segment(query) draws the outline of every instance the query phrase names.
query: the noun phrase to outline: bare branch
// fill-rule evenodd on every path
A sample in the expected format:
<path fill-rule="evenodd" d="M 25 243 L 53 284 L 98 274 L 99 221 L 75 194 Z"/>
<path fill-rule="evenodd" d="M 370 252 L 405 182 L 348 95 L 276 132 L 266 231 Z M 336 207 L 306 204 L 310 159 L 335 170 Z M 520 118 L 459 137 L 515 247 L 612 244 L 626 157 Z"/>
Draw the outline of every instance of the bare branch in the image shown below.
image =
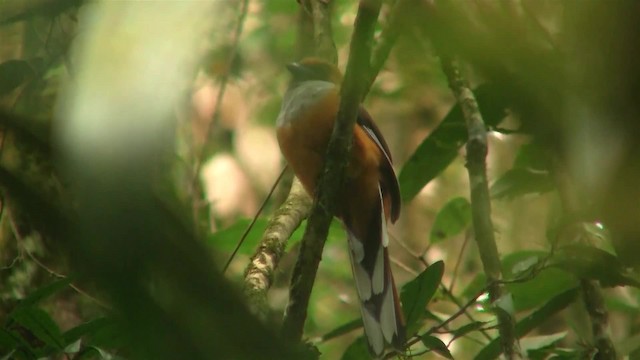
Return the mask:
<path fill-rule="evenodd" d="M 266 299 L 266 293 L 272 284 L 273 274 L 278 265 L 281 258 L 284 253 L 287 242 L 291 235 L 308 215 L 312 204 L 311 199 L 302 186 L 298 179 L 295 178 L 287 199 L 274 214 L 268 224 L 257 251 L 252 257 L 250 262 L 245 271 L 245 280 L 244 291 L 254 312 L 264 319 L 267 312 Z"/>
<path fill-rule="evenodd" d="M 502 276 L 500 259 L 494 236 L 494 231 L 491 219 L 491 207 L 486 170 L 486 158 L 488 151 L 486 129 L 475 97 L 468 85 L 461 75 L 457 66 L 452 59 L 443 57 L 442 62 L 443 70 L 448 79 L 449 85 L 463 111 L 468 131 L 468 139 L 466 147 L 467 157 L 466 166 L 468 170 L 471 195 L 472 218 L 474 233 L 484 270 L 487 277 L 488 291 L 492 304 L 502 297 L 502 286 L 499 282 Z M 497 308 L 496 313 L 503 352 L 507 359 L 516 359 L 521 358 L 518 340 L 515 332 L 514 319 L 506 309 Z"/>

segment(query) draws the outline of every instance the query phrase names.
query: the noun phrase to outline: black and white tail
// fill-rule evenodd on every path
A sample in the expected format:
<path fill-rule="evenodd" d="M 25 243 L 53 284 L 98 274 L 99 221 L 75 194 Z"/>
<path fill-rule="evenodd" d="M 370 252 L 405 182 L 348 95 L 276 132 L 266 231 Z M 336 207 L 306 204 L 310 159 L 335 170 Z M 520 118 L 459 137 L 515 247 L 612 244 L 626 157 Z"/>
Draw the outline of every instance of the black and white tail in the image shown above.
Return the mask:
<path fill-rule="evenodd" d="M 374 213 L 368 215 L 368 225 L 363 229 L 355 229 L 345 222 L 347 228 L 352 269 L 361 305 L 361 311 L 365 333 L 371 353 L 378 358 L 384 354 L 385 347 L 389 344 L 397 349 L 401 350 L 405 340 L 403 315 L 391 270 L 387 247 L 388 243 L 387 222 L 384 212 L 382 193 L 379 188 L 380 202 L 370 210 Z"/>

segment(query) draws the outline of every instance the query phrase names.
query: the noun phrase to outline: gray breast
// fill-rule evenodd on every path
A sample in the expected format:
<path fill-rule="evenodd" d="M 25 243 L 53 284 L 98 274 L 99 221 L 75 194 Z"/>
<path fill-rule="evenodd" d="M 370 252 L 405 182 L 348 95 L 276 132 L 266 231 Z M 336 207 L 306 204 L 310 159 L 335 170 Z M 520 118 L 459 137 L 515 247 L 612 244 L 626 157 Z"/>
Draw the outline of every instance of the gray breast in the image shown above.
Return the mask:
<path fill-rule="evenodd" d="M 305 81 L 289 89 L 284 96 L 280 112 L 276 124 L 279 127 L 285 125 L 298 118 L 300 114 L 312 107 L 317 101 L 335 88 L 334 83 L 323 81 Z"/>

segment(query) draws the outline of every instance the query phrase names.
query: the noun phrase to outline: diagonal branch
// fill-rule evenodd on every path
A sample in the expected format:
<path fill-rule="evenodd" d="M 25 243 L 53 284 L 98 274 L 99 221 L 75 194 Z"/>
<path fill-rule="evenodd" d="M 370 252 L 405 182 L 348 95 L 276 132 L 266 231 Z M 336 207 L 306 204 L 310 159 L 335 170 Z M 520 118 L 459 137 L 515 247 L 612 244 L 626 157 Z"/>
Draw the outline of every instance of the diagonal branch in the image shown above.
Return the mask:
<path fill-rule="evenodd" d="M 381 6 L 381 0 L 362 0 L 359 5 L 353 34 L 350 45 L 350 54 L 341 91 L 340 108 L 328 147 L 324 169 L 316 190 L 317 197 L 304 234 L 298 259 L 294 268 L 290 289 L 290 297 L 283 324 L 283 336 L 289 340 L 296 342 L 301 340 L 310 296 L 330 224 L 333 218 L 338 192 L 344 181 L 358 108 L 365 89 L 370 66 L 371 46 L 374 29 Z"/>
<path fill-rule="evenodd" d="M 269 222 L 256 252 L 252 257 L 250 262 L 245 271 L 245 277 L 244 292 L 250 304 L 256 314 L 264 319 L 267 313 L 266 294 L 272 284 L 273 274 L 278 265 L 281 258 L 284 253 L 287 242 L 291 235 L 308 215 L 312 204 L 311 199 L 298 180 L 295 178 L 290 192 L 286 200 L 274 214 Z"/>
<path fill-rule="evenodd" d="M 494 236 L 494 231 L 491 219 L 491 207 L 486 170 L 486 157 L 488 152 L 486 128 L 475 97 L 468 85 L 461 75 L 457 66 L 451 58 L 442 57 L 442 67 L 454 94 L 463 111 L 468 131 L 468 139 L 466 147 L 467 157 L 466 166 L 468 170 L 471 193 L 472 218 L 474 232 L 484 270 L 487 277 L 488 290 L 491 302 L 495 304 L 502 297 L 502 285 L 498 283 L 502 276 L 501 265 L 498 251 Z M 518 341 L 515 333 L 514 320 L 509 310 L 496 305 L 496 313 L 499 325 L 499 331 L 503 353 L 507 359 L 516 359 L 521 358 Z"/>

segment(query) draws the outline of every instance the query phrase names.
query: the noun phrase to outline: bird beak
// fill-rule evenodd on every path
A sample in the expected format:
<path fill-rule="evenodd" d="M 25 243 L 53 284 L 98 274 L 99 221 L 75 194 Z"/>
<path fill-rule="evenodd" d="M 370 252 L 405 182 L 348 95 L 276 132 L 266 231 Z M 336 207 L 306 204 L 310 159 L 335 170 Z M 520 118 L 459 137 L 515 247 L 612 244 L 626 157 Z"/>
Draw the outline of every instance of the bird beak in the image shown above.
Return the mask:
<path fill-rule="evenodd" d="M 286 65 L 288 71 L 292 74 L 294 78 L 305 78 L 310 76 L 310 70 L 305 66 L 297 62 L 293 62 Z"/>

